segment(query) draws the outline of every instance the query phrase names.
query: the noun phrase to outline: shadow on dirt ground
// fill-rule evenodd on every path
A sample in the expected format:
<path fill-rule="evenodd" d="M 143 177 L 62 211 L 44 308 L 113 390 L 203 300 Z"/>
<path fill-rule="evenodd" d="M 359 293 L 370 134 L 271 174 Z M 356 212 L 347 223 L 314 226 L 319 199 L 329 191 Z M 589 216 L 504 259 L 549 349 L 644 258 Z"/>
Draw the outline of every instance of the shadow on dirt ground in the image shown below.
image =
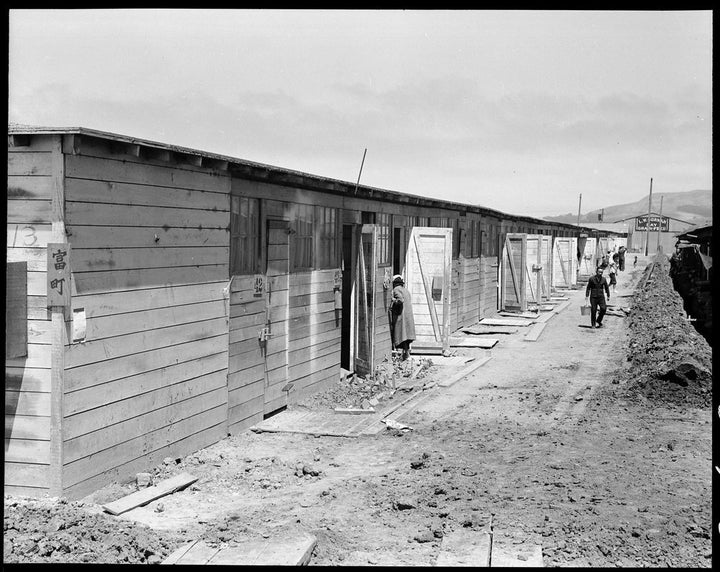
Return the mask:
<path fill-rule="evenodd" d="M 434 389 L 419 397 L 415 406 L 397 417 L 409 430 L 388 429 L 375 436 L 339 437 L 245 432 L 179 460 L 169 459 L 151 472 L 155 482 L 184 470 L 200 478 L 193 486 L 116 517 L 104 514 L 99 505 L 137 490 L 134 484 L 108 486 L 78 503 L 5 497 L 5 562 L 159 562 L 184 541 L 201 538 L 211 546 L 311 532 L 318 540 L 309 565 L 433 565 L 446 537 L 459 530 L 485 530 L 491 518 L 493 535 L 510 546 L 541 545 L 545 566 L 638 566 L 711 567 L 711 488 L 711 415 L 706 378 L 690 385 L 655 379 L 647 364 L 637 360 L 641 343 L 643 361 L 657 344 L 637 331 L 649 332 L 658 300 L 633 294 L 647 264 L 620 274 L 611 304 L 631 309 L 628 317 L 608 315 L 603 329 L 580 328 L 590 320 L 579 313 L 585 289 L 567 291 L 571 305 L 548 321 L 537 342 L 525 341 L 523 331 L 505 337 L 491 350 L 458 348 L 458 356 L 493 356 L 490 361 L 450 387 Z M 306 407 L 329 408 L 371 398 L 387 388 L 354 388 L 358 395 L 347 396 L 347 381 L 304 403 Z M 447 370 L 435 365 L 423 372 L 422 385 L 448 377 Z M 653 361 L 665 372 L 671 360 L 667 351 Z M 672 335 L 686 336 L 682 327 Z"/>

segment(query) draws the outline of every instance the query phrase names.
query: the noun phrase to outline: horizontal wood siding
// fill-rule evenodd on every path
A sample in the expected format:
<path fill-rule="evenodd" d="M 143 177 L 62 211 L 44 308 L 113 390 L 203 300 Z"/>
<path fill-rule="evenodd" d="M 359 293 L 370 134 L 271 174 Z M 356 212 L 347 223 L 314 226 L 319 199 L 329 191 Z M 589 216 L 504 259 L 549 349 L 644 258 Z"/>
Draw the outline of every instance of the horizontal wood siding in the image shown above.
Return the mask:
<path fill-rule="evenodd" d="M 228 415 L 229 433 L 235 434 L 263 419 L 263 401 L 265 378 L 265 360 L 259 340 L 258 333 L 264 326 L 266 321 L 266 305 L 264 295 L 254 293 L 254 276 L 238 276 L 233 279 L 230 298 L 229 360 L 228 373 Z"/>
<path fill-rule="evenodd" d="M 47 244 L 51 241 L 51 200 L 54 184 L 52 150 L 52 136 L 34 136 L 28 146 L 8 147 L 7 212 L 7 241 L 6 258 L 8 262 L 27 261 L 27 315 L 14 318 L 26 322 L 27 332 L 26 357 L 5 358 L 5 451 L 4 476 L 5 492 L 41 496 L 47 493 L 50 487 L 49 468 L 50 464 L 51 338 L 51 321 L 46 306 L 46 282 Z"/>
<path fill-rule="evenodd" d="M 480 263 L 480 258 L 466 258 L 461 256 L 459 260 L 459 279 L 462 283 L 461 291 L 462 295 L 460 300 L 458 300 L 458 327 L 462 327 L 472 325 L 478 321 L 479 315 L 481 286 Z"/>
<path fill-rule="evenodd" d="M 311 394 L 326 388 L 339 377 L 341 342 L 341 310 L 334 307 L 334 275 L 340 269 L 325 269 L 290 275 L 290 289 L 289 310 L 290 316 L 288 368 L 289 381 L 293 383 L 290 399 Z"/>
<path fill-rule="evenodd" d="M 108 148 L 82 140 L 78 154 L 65 155 L 66 227 L 73 250 L 74 310 L 84 309 L 86 320 L 85 341 L 71 344 L 65 354 L 64 437 L 64 485 L 74 497 L 115 480 L 122 480 L 161 461 L 165 456 L 184 455 L 214 442 L 227 435 L 229 301 L 224 293 L 229 277 L 229 177 L 206 169 L 115 153 Z"/>
<path fill-rule="evenodd" d="M 497 256 L 480 256 L 480 297 L 479 318 L 492 316 L 497 313 L 498 295 L 498 263 Z"/>

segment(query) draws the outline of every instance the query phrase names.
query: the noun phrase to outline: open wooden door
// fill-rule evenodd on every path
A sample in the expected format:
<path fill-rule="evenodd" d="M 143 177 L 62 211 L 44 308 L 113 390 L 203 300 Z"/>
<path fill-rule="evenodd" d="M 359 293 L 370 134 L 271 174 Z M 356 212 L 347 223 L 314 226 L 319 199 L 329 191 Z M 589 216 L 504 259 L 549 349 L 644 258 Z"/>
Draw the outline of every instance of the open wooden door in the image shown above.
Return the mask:
<path fill-rule="evenodd" d="M 553 286 L 563 288 L 572 288 L 576 286 L 577 282 L 577 238 L 573 237 L 556 237 L 553 252 Z"/>
<path fill-rule="evenodd" d="M 287 405 L 287 392 L 282 390 L 288 382 L 288 317 L 289 295 L 288 283 L 289 273 L 289 221 L 268 219 L 266 237 L 267 245 L 267 284 L 265 293 L 266 313 L 265 340 L 264 344 L 265 374 L 264 401 L 263 413 L 268 414 Z"/>
<path fill-rule="evenodd" d="M 520 233 L 508 233 L 504 241 L 501 269 L 501 309 L 511 311 L 519 311 L 523 312 L 527 310 L 528 273 L 526 268 L 527 260 L 527 235 Z"/>
<path fill-rule="evenodd" d="M 405 285 L 410 293 L 413 306 L 416 336 L 413 347 L 449 350 L 452 267 L 452 228 L 414 227 L 412 229 L 406 255 L 405 274 Z"/>
<path fill-rule="evenodd" d="M 599 262 L 596 251 L 598 246 L 596 239 L 593 237 L 582 238 L 585 242 L 585 243 L 581 259 L 579 272 L 580 276 L 588 278 L 595 273 L 596 261 Z M 583 246 L 579 243 L 579 247 Z"/>
<path fill-rule="evenodd" d="M 543 278 L 542 249 L 543 244 L 542 239 L 542 235 L 528 234 L 526 240 L 525 275 L 527 279 L 527 284 L 526 293 L 528 304 L 539 305 L 543 302 L 545 287 Z"/>
<path fill-rule="evenodd" d="M 376 264 L 377 226 L 372 224 L 363 224 L 361 231 L 361 239 L 358 251 L 356 275 L 357 279 L 356 314 L 354 339 L 356 343 L 354 365 L 356 373 L 361 376 L 372 374 L 373 370 L 375 345 L 374 341 L 375 337 Z"/>

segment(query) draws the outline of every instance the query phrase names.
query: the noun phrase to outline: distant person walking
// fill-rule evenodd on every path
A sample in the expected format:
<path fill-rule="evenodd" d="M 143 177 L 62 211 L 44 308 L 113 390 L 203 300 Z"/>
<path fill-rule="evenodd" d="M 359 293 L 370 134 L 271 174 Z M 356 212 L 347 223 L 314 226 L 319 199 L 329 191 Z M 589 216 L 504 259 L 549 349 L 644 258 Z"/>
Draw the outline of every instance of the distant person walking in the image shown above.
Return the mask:
<path fill-rule="evenodd" d="M 633 267 L 636 267 L 638 258 L 636 254 L 634 257 Z"/>
<path fill-rule="evenodd" d="M 415 328 L 412 304 L 410 293 L 404 286 L 404 281 L 401 275 L 395 275 L 393 278 L 393 287 L 389 309 L 389 313 L 392 342 L 394 348 L 402 350 L 402 361 L 406 360 L 410 355 L 410 346 L 415 337 Z"/>
<path fill-rule="evenodd" d="M 595 275 L 590 277 L 586 290 L 586 306 L 589 298 L 591 309 L 591 328 L 602 327 L 602 321 L 607 309 L 605 295 L 607 293 L 607 299 L 610 300 L 610 292 L 608 283 L 603 274 L 603 268 L 597 267 Z"/>
<path fill-rule="evenodd" d="M 616 276 L 618 264 L 614 261 L 608 267 L 609 278 L 610 278 L 609 284 L 612 288 L 612 291 L 614 294 L 617 282 Z"/>

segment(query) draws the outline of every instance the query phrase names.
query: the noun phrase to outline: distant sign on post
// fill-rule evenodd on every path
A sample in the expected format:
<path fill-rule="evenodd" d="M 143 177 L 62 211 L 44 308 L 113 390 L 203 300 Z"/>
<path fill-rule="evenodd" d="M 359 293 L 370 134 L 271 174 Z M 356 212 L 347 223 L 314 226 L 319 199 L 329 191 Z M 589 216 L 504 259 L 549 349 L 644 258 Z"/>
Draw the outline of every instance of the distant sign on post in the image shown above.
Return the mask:
<path fill-rule="evenodd" d="M 669 232 L 669 217 L 661 217 L 656 215 L 650 216 L 649 223 L 647 214 L 635 218 L 635 230 L 642 231 L 654 231 Z"/>
<path fill-rule="evenodd" d="M 47 306 L 70 306 L 71 298 L 70 245 L 66 243 L 48 243 L 47 248 Z"/>

